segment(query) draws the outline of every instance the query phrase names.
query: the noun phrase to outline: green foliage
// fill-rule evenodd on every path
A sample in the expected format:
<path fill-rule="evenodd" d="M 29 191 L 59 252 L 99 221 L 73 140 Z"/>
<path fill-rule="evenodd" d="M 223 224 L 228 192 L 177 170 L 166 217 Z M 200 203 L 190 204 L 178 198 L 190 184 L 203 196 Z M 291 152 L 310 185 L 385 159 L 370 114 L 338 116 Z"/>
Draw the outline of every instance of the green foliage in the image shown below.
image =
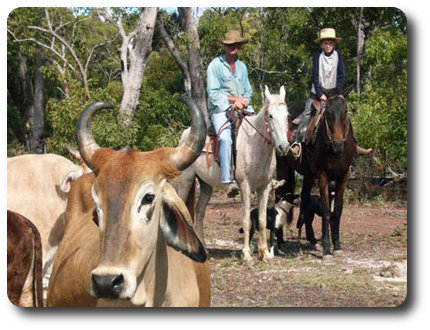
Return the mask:
<path fill-rule="evenodd" d="M 140 150 L 150 150 L 164 146 L 175 146 L 178 144 L 180 135 L 185 128 L 190 125 L 190 115 L 187 107 L 175 99 L 180 95 L 173 96 L 169 91 L 162 89 L 157 90 L 147 85 L 146 85 L 140 99 L 140 106 L 135 115 L 134 121 L 139 128 L 137 136 L 138 146 Z"/>
<path fill-rule="evenodd" d="M 14 140 L 19 140 L 22 134 L 21 129 L 21 117 L 18 109 L 15 107 L 9 104 L 7 104 L 7 121 L 8 125 L 7 130 L 7 142 L 8 144 L 12 142 Z"/>
<path fill-rule="evenodd" d="M 370 66 L 371 79 L 364 86 L 364 91 L 359 95 L 351 93 L 349 98 L 351 110 L 354 114 L 353 119 L 357 137 L 363 143 L 376 149 L 382 157 L 384 162 L 389 164 L 397 170 L 403 171 L 407 170 L 407 40 L 405 35 L 397 30 L 387 30 L 377 29 L 366 42 L 367 49 L 366 64 Z"/>
<path fill-rule="evenodd" d="M 69 96 L 61 99 L 50 99 L 47 104 L 46 110 L 47 116 L 48 132 L 46 142 L 46 147 L 47 151 L 59 154 L 66 155 L 65 143 L 76 145 L 75 138 L 77 120 L 79 116 L 87 106 L 96 101 L 102 101 L 109 102 L 115 105 L 119 103 L 122 92 L 117 83 L 113 83 L 104 88 L 100 88 L 92 89 L 91 100 L 87 101 L 85 97 L 85 92 L 80 83 L 72 80 L 69 85 Z M 118 110 L 105 110 L 95 115 L 92 126 L 94 138 L 99 145 L 117 149 L 127 145 L 134 146 L 136 142 L 137 127 L 133 123 L 131 128 L 122 127 L 118 122 Z"/>
<path fill-rule="evenodd" d="M 184 89 L 183 84 L 183 79 L 182 74 L 170 54 L 166 48 L 162 48 L 157 52 L 153 51 L 148 58 L 143 80 L 142 91 L 149 87 L 153 90 L 165 90 L 173 94 Z"/>
<path fill-rule="evenodd" d="M 20 141 L 22 141 L 23 133 L 21 127 L 21 123 L 22 121 L 20 113 L 18 109 L 8 103 L 7 106 L 7 157 L 13 156 L 24 153 L 24 147 Z"/>
<path fill-rule="evenodd" d="M 177 82 L 178 77 L 176 66 L 173 71 L 161 70 L 155 54 L 155 59 L 149 60 L 148 73 L 143 82 L 142 91 L 139 101 L 139 107 L 136 111 L 130 127 L 126 128 L 118 123 L 118 111 L 106 110 L 95 115 L 92 125 L 94 138 L 100 146 L 109 147 L 117 149 L 127 146 L 141 150 L 150 150 L 164 146 L 177 146 L 181 132 L 190 124 L 190 116 L 187 107 L 175 99 L 180 94 L 172 95 L 170 90 Z M 85 92 L 79 82 L 72 81 L 69 86 L 69 96 L 61 99 L 50 99 L 47 106 L 47 120 L 49 127 L 49 136 L 46 141 L 47 151 L 67 155 L 65 144 L 76 145 L 75 139 L 76 123 L 79 116 L 86 107 L 93 102 L 101 100 L 119 105 L 122 94 L 122 88 L 119 82 L 110 83 L 106 88 L 92 88 L 91 100 L 85 102 Z"/>
<path fill-rule="evenodd" d="M 253 105 L 258 110 L 262 103 L 262 90 L 267 83 L 273 93 L 277 93 L 281 84 L 286 87 L 287 101 L 305 99 L 310 92 L 312 56 L 320 47 L 313 42 L 322 27 L 334 27 L 344 40 L 336 46 L 343 53 L 347 74 L 346 88 L 353 89 L 356 84 L 357 52 L 357 30 L 352 22 L 360 17 L 360 8 L 305 7 L 299 8 L 276 8 L 207 8 L 200 18 L 198 27 L 204 74 L 210 61 L 223 50 L 219 41 L 228 29 L 240 29 L 251 41 L 241 49 L 240 58 L 247 64 L 253 91 Z M 373 147 L 392 168 L 404 172 L 407 168 L 407 57 L 406 18 L 397 8 L 362 8 L 365 22 L 365 53 L 360 62 L 361 72 L 361 94 L 352 91 L 347 98 L 357 138 L 363 146 Z M 119 105 L 122 95 L 120 77 L 121 67 L 117 51 L 121 41 L 116 27 L 101 20 L 97 8 L 48 8 L 54 27 L 63 26 L 57 32 L 69 41 L 83 64 L 91 53 L 87 69 L 92 99 L 87 100 L 81 83 L 59 57 L 47 52 L 47 56 L 57 61 L 65 70 L 64 75 L 48 60 L 42 70 L 45 80 L 46 120 L 46 151 L 65 155 L 65 142 L 75 144 L 75 127 L 78 116 L 93 101 L 103 100 Z M 152 52 L 148 59 L 142 83 L 139 107 L 136 111 L 130 128 L 126 129 L 118 125 L 118 111 L 103 111 L 93 120 L 93 134 L 100 145 L 120 148 L 126 145 L 146 150 L 162 146 L 176 146 L 182 130 L 190 123 L 188 108 L 174 99 L 184 91 L 182 74 L 155 30 Z M 35 38 L 46 42 L 46 34 L 29 28 L 30 24 L 46 27 L 44 8 L 16 8 L 8 17 L 8 34 L 8 119 L 8 152 L 22 152 L 21 142 L 24 130 L 22 81 L 20 75 L 20 58 L 25 58 L 28 72 L 34 71 L 34 55 L 38 46 L 33 42 L 17 42 L 13 39 Z M 162 12 L 156 20 L 163 20 L 179 51 L 185 55 L 188 37 L 180 31 L 177 13 Z M 122 17 L 126 31 L 131 31 L 137 22 L 140 11 L 135 8 L 113 8 L 112 15 Z M 70 62 L 70 54 L 65 55 Z"/>

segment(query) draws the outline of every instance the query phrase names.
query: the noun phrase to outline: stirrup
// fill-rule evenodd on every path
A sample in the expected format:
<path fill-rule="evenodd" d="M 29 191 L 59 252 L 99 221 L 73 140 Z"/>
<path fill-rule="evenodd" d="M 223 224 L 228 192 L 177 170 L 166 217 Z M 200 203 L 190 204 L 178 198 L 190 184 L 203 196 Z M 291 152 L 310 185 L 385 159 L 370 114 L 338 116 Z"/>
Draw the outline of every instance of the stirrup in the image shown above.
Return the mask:
<path fill-rule="evenodd" d="M 295 141 L 291 146 L 290 150 L 291 154 L 295 159 L 298 159 L 301 155 L 302 151 L 302 147 L 300 142 Z M 298 151 L 297 155 L 292 152 L 291 151 L 292 148 L 294 147 L 297 146 L 299 147 L 299 151 Z"/>

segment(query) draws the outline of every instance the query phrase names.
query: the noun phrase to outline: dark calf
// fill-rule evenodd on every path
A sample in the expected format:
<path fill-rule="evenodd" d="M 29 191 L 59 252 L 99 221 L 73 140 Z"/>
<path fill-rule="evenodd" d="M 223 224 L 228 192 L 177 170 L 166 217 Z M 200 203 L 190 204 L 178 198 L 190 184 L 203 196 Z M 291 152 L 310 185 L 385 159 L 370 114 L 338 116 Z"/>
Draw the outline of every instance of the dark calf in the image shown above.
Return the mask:
<path fill-rule="evenodd" d="M 298 234 L 298 238 L 301 239 L 301 230 L 303 225 L 306 221 L 306 217 L 307 216 L 308 222 L 307 226 L 311 228 L 315 215 L 315 214 L 323 218 L 323 208 L 320 196 L 318 195 L 310 195 L 309 200 L 308 207 L 306 211 L 306 216 L 305 217 L 305 211 L 301 209 L 297 223 Z M 334 192 L 335 191 L 331 190 L 330 195 L 330 207 L 333 207 L 334 196 Z M 316 240 L 311 242 L 311 246 L 316 244 Z"/>
<path fill-rule="evenodd" d="M 276 235 L 278 248 L 285 243 L 283 236 L 283 228 L 285 224 L 289 223 L 287 220 L 287 216 L 291 208 L 298 205 L 299 200 L 298 195 L 287 194 L 282 198 L 275 204 L 273 208 L 267 208 L 267 214 L 266 229 L 270 229 L 269 244 L 269 249 L 273 249 L 271 248 L 274 247 L 274 236 Z M 251 217 L 250 240 L 251 240 L 255 232 L 255 231 L 259 231 L 258 208 L 256 208 L 251 211 Z M 244 233 L 243 228 L 240 228 L 239 233 Z"/>

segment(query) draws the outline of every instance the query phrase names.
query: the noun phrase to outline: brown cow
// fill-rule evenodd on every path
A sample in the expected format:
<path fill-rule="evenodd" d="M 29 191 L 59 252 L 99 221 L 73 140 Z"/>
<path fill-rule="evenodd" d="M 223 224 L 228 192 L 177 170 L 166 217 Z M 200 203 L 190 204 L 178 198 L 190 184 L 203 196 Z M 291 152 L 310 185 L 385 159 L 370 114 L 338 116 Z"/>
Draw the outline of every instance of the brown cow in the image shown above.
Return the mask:
<path fill-rule="evenodd" d="M 97 146 L 91 135 L 91 118 L 97 110 L 111 106 L 101 102 L 89 106 L 79 118 L 77 139 L 80 153 L 87 164 L 95 172 L 83 176 L 73 183 L 70 191 L 66 214 L 66 230 L 54 261 L 53 270 L 48 290 L 47 306 L 210 306 L 209 274 L 206 261 L 206 253 L 202 242 L 194 230 L 188 210 L 167 180 L 177 177 L 182 170 L 190 165 L 200 153 L 206 134 L 206 126 L 201 112 L 189 97 L 183 98 L 190 108 L 193 122 L 190 137 L 185 143 L 175 148 L 161 148 L 150 152 L 130 151 L 117 151 Z"/>
<path fill-rule="evenodd" d="M 40 234 L 31 221 L 19 214 L 8 210 L 7 213 L 7 294 L 11 302 L 16 305 L 22 307 L 43 307 L 42 269 L 42 251 Z"/>

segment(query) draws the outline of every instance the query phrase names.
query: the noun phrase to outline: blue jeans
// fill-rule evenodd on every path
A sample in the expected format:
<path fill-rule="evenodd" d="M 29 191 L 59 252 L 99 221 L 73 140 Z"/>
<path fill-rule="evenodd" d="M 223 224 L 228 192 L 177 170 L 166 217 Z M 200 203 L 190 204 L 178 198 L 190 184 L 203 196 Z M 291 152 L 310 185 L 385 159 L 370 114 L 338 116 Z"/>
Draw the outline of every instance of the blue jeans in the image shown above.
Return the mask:
<path fill-rule="evenodd" d="M 212 114 L 210 118 L 216 134 L 218 135 L 220 128 L 222 128 L 222 133 L 218 136 L 219 146 L 219 153 L 221 172 L 221 183 L 227 183 L 231 182 L 231 175 L 230 171 L 231 161 L 231 149 L 232 145 L 231 130 L 231 124 L 227 117 L 227 113 L 226 111 Z"/>

